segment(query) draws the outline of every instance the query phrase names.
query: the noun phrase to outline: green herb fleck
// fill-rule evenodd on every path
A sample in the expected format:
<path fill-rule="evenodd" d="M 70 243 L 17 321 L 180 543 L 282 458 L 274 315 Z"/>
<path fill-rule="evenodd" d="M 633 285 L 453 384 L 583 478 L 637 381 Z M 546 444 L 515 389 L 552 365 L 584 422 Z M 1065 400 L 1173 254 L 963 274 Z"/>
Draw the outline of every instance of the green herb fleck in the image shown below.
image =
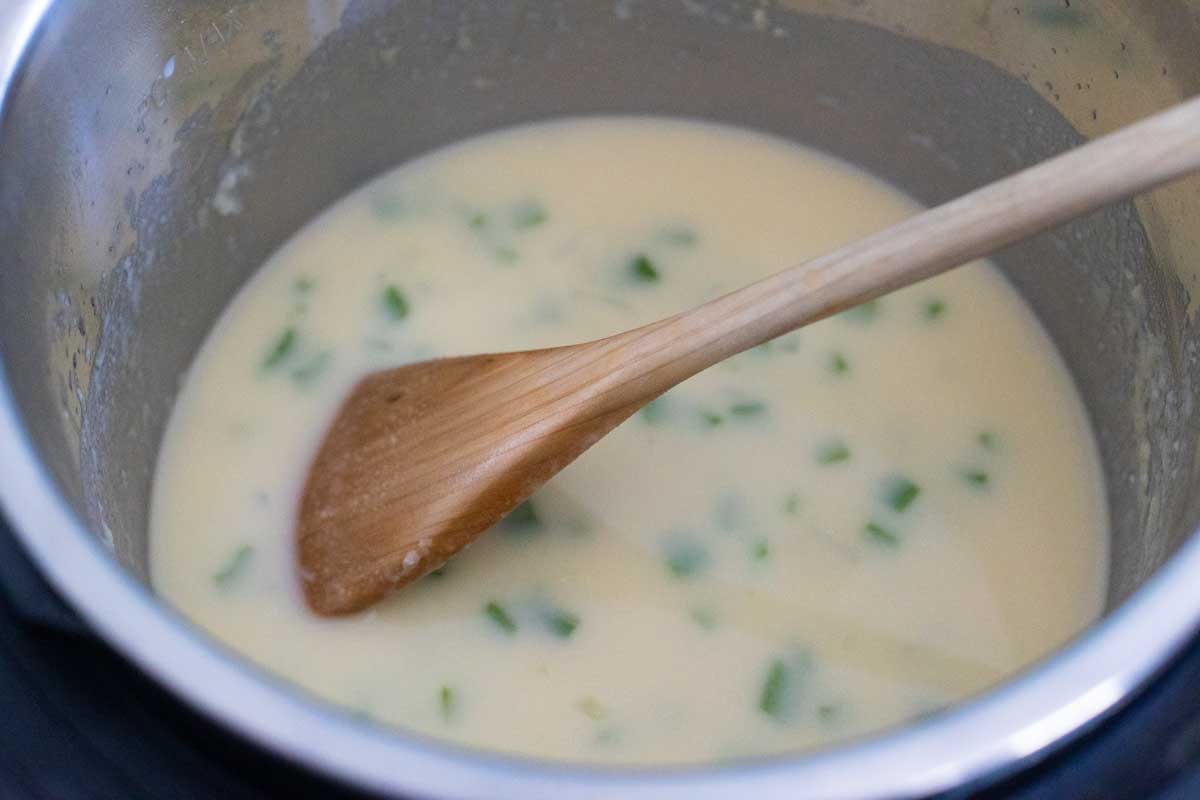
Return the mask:
<path fill-rule="evenodd" d="M 666 564 L 671 574 L 677 578 L 691 578 L 706 570 L 710 560 L 709 552 L 703 545 L 689 538 L 676 538 L 666 544 Z"/>
<path fill-rule="evenodd" d="M 262 369 L 267 370 L 273 369 L 284 361 L 293 352 L 298 337 L 295 328 L 289 327 L 279 337 L 268 352 L 262 363 Z"/>
<path fill-rule="evenodd" d="M 789 669 L 782 659 L 776 659 L 771 663 L 760 694 L 758 707 L 761 712 L 778 720 L 782 719 L 784 715 L 784 702 L 789 680 Z"/>
<path fill-rule="evenodd" d="M 312 290 L 315 286 L 315 282 L 312 278 L 302 276 L 295 279 L 293 287 L 296 292 L 300 294 L 304 294 Z"/>
<path fill-rule="evenodd" d="M 761 416 L 767 412 L 767 407 L 765 403 L 758 401 L 748 401 L 733 404 L 729 409 L 729 414 L 735 417 L 746 418 Z"/>
<path fill-rule="evenodd" d="M 894 476 L 886 481 L 884 488 L 884 498 L 887 505 L 897 512 L 903 512 L 916 500 L 921 491 L 919 486 L 904 476 Z"/>
<path fill-rule="evenodd" d="M 298 384 L 302 386 L 308 386 L 322 374 L 328 366 L 332 359 L 331 352 L 325 351 L 314 356 L 290 371 L 291 378 Z"/>
<path fill-rule="evenodd" d="M 943 317 L 947 310 L 947 306 L 944 300 L 936 298 L 927 301 L 924 306 L 923 313 L 924 317 L 930 321 L 934 321 Z"/>
<path fill-rule="evenodd" d="M 858 323 L 867 323 L 872 321 L 878 316 L 880 309 L 880 301 L 876 300 L 871 300 L 849 309 L 842 314 L 846 319 Z"/>
<path fill-rule="evenodd" d="M 595 698 L 589 695 L 582 698 L 577 702 L 576 707 L 586 716 L 594 721 L 602 721 L 607 717 L 608 713 L 607 709 Z"/>
<path fill-rule="evenodd" d="M 716 628 L 717 622 L 717 618 L 715 613 L 711 608 L 697 607 L 689 610 L 689 617 L 702 629 L 706 631 L 710 631 Z"/>
<path fill-rule="evenodd" d="M 866 523 L 864 528 L 864 532 L 871 540 L 881 544 L 894 547 L 900 543 L 900 539 L 895 532 L 873 521 Z"/>
<path fill-rule="evenodd" d="M 846 357 L 841 352 L 833 352 L 829 359 L 829 368 L 832 373 L 836 375 L 844 375 L 849 372 L 850 366 Z"/>
<path fill-rule="evenodd" d="M 517 631 L 517 624 L 505 609 L 501 605 L 494 601 L 489 601 L 485 607 L 485 613 L 496 626 L 505 633 L 511 635 Z"/>
<path fill-rule="evenodd" d="M 698 241 L 698 236 L 694 230 L 684 225 L 672 225 L 664 228 L 660 235 L 661 240 L 676 247 L 688 247 L 693 245 Z"/>
<path fill-rule="evenodd" d="M 839 703 L 825 703 L 818 705 L 816 710 L 818 718 L 823 724 L 832 724 L 838 721 L 844 714 L 845 710 L 843 704 Z"/>
<path fill-rule="evenodd" d="M 537 200 L 527 200 L 519 203 L 513 207 L 511 218 L 512 226 L 519 230 L 533 228 L 545 222 L 547 218 L 547 214 L 543 206 Z"/>
<path fill-rule="evenodd" d="M 515 508 L 500 522 L 500 526 L 505 532 L 516 535 L 526 535 L 538 532 L 544 527 L 543 523 L 531 498 L 523 502 Z"/>
<path fill-rule="evenodd" d="M 227 563 L 213 575 L 213 581 L 219 588 L 224 589 L 230 586 L 246 570 L 256 550 L 251 545 L 242 545 L 234 553 Z"/>
<path fill-rule="evenodd" d="M 659 271 L 650 257 L 645 254 L 639 254 L 630 259 L 628 267 L 632 277 L 637 281 L 645 283 L 657 283 L 660 279 L 660 275 Z"/>
<path fill-rule="evenodd" d="M 816 457 L 818 463 L 824 465 L 831 465 L 848 461 L 851 454 L 847 445 L 842 440 L 832 440 L 822 445 L 818 450 Z"/>
<path fill-rule="evenodd" d="M 400 321 L 408 317 L 410 312 L 410 304 L 404 292 L 395 285 L 389 285 L 384 289 L 383 296 L 384 306 L 389 317 L 395 321 Z"/>
<path fill-rule="evenodd" d="M 746 527 L 749 519 L 749 515 L 744 498 L 735 491 L 725 491 L 717 499 L 715 505 L 715 516 L 718 527 L 726 531 L 735 530 Z"/>
<path fill-rule="evenodd" d="M 722 416 L 709 410 L 701 409 L 700 414 L 702 420 L 707 427 L 716 427 L 722 425 L 724 420 Z"/>
<path fill-rule="evenodd" d="M 998 449 L 998 437 L 992 431 L 983 431 L 978 434 L 977 439 L 978 444 L 985 449 L 993 452 Z"/>
<path fill-rule="evenodd" d="M 984 490 L 990 487 L 990 477 L 988 473 L 979 469 L 967 469 L 962 471 L 961 475 L 968 485 L 978 490 Z"/>
<path fill-rule="evenodd" d="M 503 246 L 497 248 L 494 252 L 495 258 L 499 261 L 506 264 L 513 264 L 518 258 L 518 252 L 512 247 Z"/>
<path fill-rule="evenodd" d="M 766 560 L 770 553 L 768 540 L 762 539 L 756 541 L 753 548 L 753 558 L 758 561 Z"/>
<path fill-rule="evenodd" d="M 789 515 L 796 515 L 799 511 L 801 504 L 801 499 L 799 493 L 793 492 L 785 497 L 783 505 L 784 512 Z"/>
<path fill-rule="evenodd" d="M 469 227 L 475 230 L 480 230 L 484 228 L 488 225 L 488 219 L 487 215 L 481 212 L 470 213 L 467 219 L 467 223 Z"/>
<path fill-rule="evenodd" d="M 665 397 L 659 397 L 646 404 L 641 410 L 641 417 L 648 425 L 659 425 L 665 420 L 667 413 L 667 402 Z"/>
<path fill-rule="evenodd" d="M 406 203 L 403 195 L 382 195 L 372 198 L 371 203 L 372 210 L 376 217 L 383 220 L 394 220 L 402 216 L 406 210 Z"/>
<path fill-rule="evenodd" d="M 449 721 L 456 707 L 456 698 L 454 690 L 447 685 L 443 685 L 440 689 L 439 696 L 439 703 L 442 717 L 444 721 Z"/>
<path fill-rule="evenodd" d="M 444 564 L 444 565 L 436 569 L 431 571 L 429 574 L 431 577 L 440 579 L 445 577 L 447 573 L 448 569 L 448 564 Z"/>
<path fill-rule="evenodd" d="M 546 612 L 543 617 L 543 622 L 551 633 L 560 639 L 567 639 L 571 637 L 580 623 L 579 617 L 572 613 L 559 609 L 555 609 Z"/>

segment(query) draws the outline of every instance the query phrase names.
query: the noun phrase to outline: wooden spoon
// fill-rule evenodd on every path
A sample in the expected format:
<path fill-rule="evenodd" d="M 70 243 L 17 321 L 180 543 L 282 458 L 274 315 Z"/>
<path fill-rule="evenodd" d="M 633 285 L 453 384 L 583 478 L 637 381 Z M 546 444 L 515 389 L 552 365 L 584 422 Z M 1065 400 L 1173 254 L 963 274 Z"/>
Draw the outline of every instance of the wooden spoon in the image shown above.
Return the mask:
<path fill-rule="evenodd" d="M 939 273 L 1092 210 L 1200 168 L 1200 102 L 1197 98 L 811 261 L 664 320 L 597 341 L 533 351 L 439 359 L 372 373 L 355 386 L 329 429 L 309 473 L 299 508 L 297 533 L 299 570 L 308 604 L 321 615 L 355 612 L 436 568 L 483 533 L 549 479 L 649 401 L 689 377 L 733 355 L 809 323 Z"/>

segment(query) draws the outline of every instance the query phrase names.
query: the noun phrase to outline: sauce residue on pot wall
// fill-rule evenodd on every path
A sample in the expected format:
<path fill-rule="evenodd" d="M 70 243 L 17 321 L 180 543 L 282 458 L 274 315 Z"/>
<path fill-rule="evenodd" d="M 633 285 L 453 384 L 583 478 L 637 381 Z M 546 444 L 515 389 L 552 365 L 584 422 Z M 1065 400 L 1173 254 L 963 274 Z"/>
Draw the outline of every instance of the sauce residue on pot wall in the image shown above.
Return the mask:
<path fill-rule="evenodd" d="M 1098 616 L 1105 588 L 1107 527 L 1100 470 L 1080 402 L 1060 361 L 1033 316 L 991 266 L 980 262 L 776 340 L 692 378 L 643 410 L 548 485 L 472 549 L 370 613 L 331 622 L 307 614 L 298 591 L 291 546 L 295 506 L 308 463 L 344 392 L 365 371 L 430 357 L 547 346 L 611 334 L 667 315 L 912 214 L 915 205 L 860 172 L 800 148 L 734 129 L 664 120 L 589 120 L 546 124 L 473 140 L 405 166 L 351 195 L 297 235 L 251 281 L 217 324 L 189 374 L 163 443 L 152 506 L 152 573 L 156 589 L 198 624 L 255 662 L 362 716 L 464 744 L 549 758 L 626 763 L 693 762 L 795 750 L 909 719 L 972 694 L 1054 649 Z"/>

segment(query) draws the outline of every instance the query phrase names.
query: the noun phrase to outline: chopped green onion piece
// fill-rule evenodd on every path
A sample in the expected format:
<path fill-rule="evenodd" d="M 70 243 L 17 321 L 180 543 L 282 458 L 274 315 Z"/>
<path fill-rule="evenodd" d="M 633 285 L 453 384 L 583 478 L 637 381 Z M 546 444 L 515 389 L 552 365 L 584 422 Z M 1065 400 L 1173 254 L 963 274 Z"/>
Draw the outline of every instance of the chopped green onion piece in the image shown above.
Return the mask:
<path fill-rule="evenodd" d="M 579 624 L 580 620 L 578 616 L 569 612 L 560 609 L 556 609 L 547 612 L 544 616 L 543 620 L 549 631 L 559 638 L 566 639 L 572 636 Z"/>
<path fill-rule="evenodd" d="M 691 539 L 679 538 L 668 543 L 666 547 L 666 563 L 671 574 L 677 578 L 692 578 L 707 568 L 710 558 L 708 551 L 702 544 Z"/>
<path fill-rule="evenodd" d="M 268 370 L 277 366 L 285 360 L 295 348 L 297 333 L 295 329 L 289 326 L 280 336 L 269 351 L 262 364 L 263 369 Z"/>
<path fill-rule="evenodd" d="M 665 397 L 660 397 L 651 401 L 642 408 L 640 412 L 643 420 L 648 424 L 653 425 L 657 425 L 664 421 L 667 411 L 666 407 L 667 403 Z"/>
<path fill-rule="evenodd" d="M 496 259 L 501 262 L 510 264 L 516 261 L 518 257 L 517 251 L 511 247 L 497 247 L 494 253 Z"/>
<path fill-rule="evenodd" d="M 792 492 L 785 498 L 783 508 L 784 508 L 784 512 L 790 515 L 796 515 L 800 509 L 801 501 L 799 493 L 796 492 Z"/>
<path fill-rule="evenodd" d="M 297 293 L 303 294 L 308 292 L 314 288 L 316 282 L 312 279 L 307 277 L 297 277 L 293 283 L 293 287 Z"/>
<path fill-rule="evenodd" d="M 722 493 L 717 499 L 715 505 L 715 516 L 718 527 L 724 530 L 736 530 L 747 525 L 749 515 L 743 497 L 733 490 Z"/>
<path fill-rule="evenodd" d="M 478 230 L 486 227 L 488 223 L 488 219 L 487 215 L 481 212 L 476 212 L 469 215 L 467 222 L 468 226 L 474 229 Z"/>
<path fill-rule="evenodd" d="M 324 372 L 332 359 L 331 353 L 326 351 L 317 354 L 304 363 L 292 369 L 289 374 L 296 383 L 305 386 L 309 385 Z"/>
<path fill-rule="evenodd" d="M 242 545 L 234 553 L 226 565 L 213 575 L 213 581 L 221 589 L 227 588 L 239 577 L 243 574 L 254 554 L 255 548 L 249 545 Z"/>
<path fill-rule="evenodd" d="M 830 355 L 829 364 L 829 368 L 832 373 L 836 375 L 844 375 L 849 371 L 850 367 L 849 363 L 845 356 L 837 351 Z"/>
<path fill-rule="evenodd" d="M 789 675 L 787 666 L 783 660 L 775 659 L 770 666 L 760 694 L 758 707 L 761 712 L 777 719 L 781 719 L 784 714 L 784 696 L 788 686 Z"/>
<path fill-rule="evenodd" d="M 448 568 L 448 564 L 444 564 L 444 565 L 434 570 L 429 573 L 430 576 L 436 578 L 443 578 L 447 573 Z"/>
<path fill-rule="evenodd" d="M 715 612 L 708 608 L 699 607 L 689 610 L 689 617 L 701 628 L 707 631 L 715 629 L 717 624 L 717 620 Z"/>
<path fill-rule="evenodd" d="M 538 226 L 546 221 L 547 215 L 543 206 L 535 200 L 526 200 L 513 207 L 511 221 L 514 228 L 519 229 L 526 229 Z"/>
<path fill-rule="evenodd" d="M 406 203 L 404 197 L 400 195 L 381 195 L 373 198 L 371 202 L 372 210 L 376 217 L 383 220 L 393 220 L 403 216 L 406 210 Z"/>
<path fill-rule="evenodd" d="M 903 512 L 914 502 L 921 492 L 920 487 L 904 476 L 895 476 L 887 480 L 884 490 L 885 501 L 892 509 L 898 512 Z"/>
<path fill-rule="evenodd" d="M 495 601 L 489 601 L 485 607 L 485 613 L 491 620 L 498 627 L 506 634 L 514 634 L 517 630 L 517 624 L 505 609 Z"/>
<path fill-rule="evenodd" d="M 880 301 L 876 300 L 871 300 L 849 309 L 841 314 L 847 319 L 859 323 L 865 323 L 873 321 L 878 315 L 880 310 Z"/>
<path fill-rule="evenodd" d="M 383 292 L 383 299 L 385 307 L 390 318 L 396 321 L 405 319 L 410 314 L 410 304 L 405 294 L 396 285 L 388 285 Z"/>
<path fill-rule="evenodd" d="M 440 708 L 443 719 L 448 721 L 455 709 L 456 699 L 454 690 L 450 686 L 443 685 L 440 690 L 439 695 Z"/>
<path fill-rule="evenodd" d="M 895 532 L 873 521 L 867 523 L 864 529 L 865 533 L 874 541 L 878 543 L 890 546 L 897 546 L 900 542 L 899 538 Z"/>
<path fill-rule="evenodd" d="M 987 431 L 983 431 L 978 434 L 977 441 L 981 447 L 990 451 L 994 451 L 998 449 L 998 441 L 997 437 L 993 432 Z"/>
<path fill-rule="evenodd" d="M 816 456 L 817 462 L 823 465 L 830 465 L 844 462 L 850 459 L 850 451 L 847 445 L 841 440 L 833 440 L 822 445 L 819 449 Z"/>
<path fill-rule="evenodd" d="M 651 259 L 646 254 L 638 254 L 631 259 L 629 263 L 629 269 L 634 279 L 640 282 L 649 283 L 659 282 L 660 278 L 660 274 L 657 268 Z"/>
<path fill-rule="evenodd" d="M 988 488 L 990 484 L 990 477 L 988 473 L 982 470 L 976 469 L 968 469 L 962 471 L 962 477 L 968 484 L 974 488 L 982 490 Z"/>
<path fill-rule="evenodd" d="M 702 409 L 700 412 L 701 417 L 706 426 L 711 427 L 717 427 L 723 423 L 723 418 L 722 416 L 711 411 Z"/>
<path fill-rule="evenodd" d="M 924 317 L 928 320 L 933 321 L 939 319 L 945 315 L 947 308 L 945 301 L 939 298 L 935 298 L 926 302 L 923 311 Z"/>
<path fill-rule="evenodd" d="M 844 708 L 842 704 L 838 703 L 822 703 L 817 708 L 817 716 L 822 723 L 829 724 L 837 721 L 844 714 Z"/>
<path fill-rule="evenodd" d="M 499 524 L 505 532 L 517 535 L 531 534 L 540 531 L 544 525 L 532 500 L 530 499 L 521 503 L 508 514 Z"/>
<path fill-rule="evenodd" d="M 747 401 L 733 404 L 728 411 L 732 416 L 745 418 L 760 416 L 767 411 L 767 405 L 758 401 Z"/>
<path fill-rule="evenodd" d="M 761 539 L 755 543 L 753 551 L 754 559 L 759 561 L 764 560 L 769 556 L 769 544 L 767 540 Z"/>
<path fill-rule="evenodd" d="M 662 240 L 674 246 L 685 247 L 693 245 L 697 242 L 698 237 L 695 231 L 688 227 L 681 225 L 675 225 L 666 227 L 662 230 L 661 235 Z"/>
<path fill-rule="evenodd" d="M 605 719 L 608 713 L 606 708 L 595 698 L 591 696 L 584 696 L 575 706 L 588 717 L 594 721 L 601 721 Z"/>

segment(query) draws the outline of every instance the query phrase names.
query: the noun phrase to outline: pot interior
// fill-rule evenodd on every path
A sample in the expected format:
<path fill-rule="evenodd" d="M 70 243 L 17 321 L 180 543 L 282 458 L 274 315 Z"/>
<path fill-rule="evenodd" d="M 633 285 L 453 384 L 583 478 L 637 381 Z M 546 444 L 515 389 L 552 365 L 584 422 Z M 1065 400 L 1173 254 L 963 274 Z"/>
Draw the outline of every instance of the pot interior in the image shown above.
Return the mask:
<path fill-rule="evenodd" d="M 191 3 L 183 14 L 165 4 L 125 1 L 99 6 L 59 3 L 48 16 L 11 92 L 0 128 L 0 349 L 7 381 L 36 448 L 69 503 L 130 573 L 147 581 L 147 504 L 160 439 L 182 376 L 210 327 L 237 289 L 271 252 L 320 210 L 377 173 L 449 141 L 511 124 L 567 115 L 667 114 L 732 123 L 790 138 L 858 165 L 933 206 L 1198 90 L 1200 69 L 1192 54 L 1200 33 L 1191 5 L 1165 2 L 1132 12 L 1115 3 L 972 3 L 794 2 L 772 5 L 717 1 L 511 4 L 460 2 Z M 1103 458 L 1112 528 L 1109 610 L 1117 608 L 1190 534 L 1200 517 L 1193 380 L 1199 376 L 1189 290 L 1196 276 L 1200 183 L 1193 180 L 1134 203 L 1116 206 L 1000 253 L 995 260 L 1033 308 L 1057 344 L 1087 406 Z"/>

